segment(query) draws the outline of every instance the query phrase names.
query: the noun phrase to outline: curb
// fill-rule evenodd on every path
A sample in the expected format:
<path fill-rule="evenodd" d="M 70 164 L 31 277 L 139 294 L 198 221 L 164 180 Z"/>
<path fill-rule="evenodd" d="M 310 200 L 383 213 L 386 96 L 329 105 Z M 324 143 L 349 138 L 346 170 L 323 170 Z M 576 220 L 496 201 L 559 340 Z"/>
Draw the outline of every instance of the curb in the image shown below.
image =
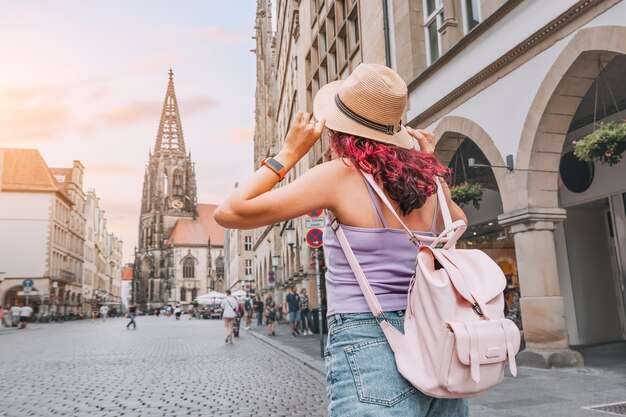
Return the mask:
<path fill-rule="evenodd" d="M 281 343 L 261 334 L 256 331 L 251 329 L 247 333 L 278 350 L 284 353 L 299 363 L 312 370 L 317 377 L 321 377 L 320 381 L 325 383 L 325 367 L 324 362 L 319 359 L 312 358 L 296 349 L 286 346 Z"/>

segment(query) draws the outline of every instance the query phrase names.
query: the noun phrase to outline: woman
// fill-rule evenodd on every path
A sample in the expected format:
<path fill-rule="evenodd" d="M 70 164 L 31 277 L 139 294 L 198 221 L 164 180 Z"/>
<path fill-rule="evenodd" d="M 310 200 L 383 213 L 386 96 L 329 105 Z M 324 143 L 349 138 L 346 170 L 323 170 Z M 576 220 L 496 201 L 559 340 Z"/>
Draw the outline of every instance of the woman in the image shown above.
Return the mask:
<path fill-rule="evenodd" d="M 279 153 L 268 161 L 248 180 L 242 183 L 215 212 L 215 219 L 227 228 L 254 228 L 287 220 L 321 208 L 328 209 L 330 219 L 339 221 L 390 323 L 402 330 L 408 287 L 415 271 L 416 253 L 415 243 L 420 235 L 432 236 L 444 228 L 436 197 L 437 181 L 442 185 L 453 220 L 466 219 L 460 208 L 451 201 L 450 192 L 444 180 L 450 172 L 434 158 L 434 135 L 423 131 L 407 129 L 400 123 L 407 101 L 407 85 L 393 70 L 380 65 L 360 64 L 346 80 L 326 84 L 316 95 L 314 105 L 317 120 L 307 113 L 298 113 Z M 468 415 L 467 401 L 459 399 L 436 399 L 420 393 L 398 373 L 392 351 L 381 329 L 372 315 L 329 222 L 324 233 L 329 337 L 325 356 L 330 416 L 400 416 L 455 417 Z M 325 125 L 329 130 L 331 148 L 337 158 L 312 168 L 296 180 L 280 188 L 272 189 L 307 152 L 320 136 Z M 371 174 L 390 200 L 397 215 L 416 235 L 417 239 L 408 239 L 396 215 L 384 205 L 364 178 L 363 172 Z M 415 139 L 420 151 L 414 149 Z"/>
<path fill-rule="evenodd" d="M 313 334 L 310 330 L 311 314 L 309 306 L 309 300 L 306 289 L 302 288 L 300 293 L 301 313 L 301 321 L 302 325 L 303 335 L 311 335 Z"/>
<path fill-rule="evenodd" d="M 273 300 L 273 297 L 271 293 L 269 293 L 266 298 L 265 303 L 265 312 L 267 328 L 268 332 L 268 336 L 275 336 L 276 316 L 276 306 Z"/>
<path fill-rule="evenodd" d="M 226 290 L 226 298 L 222 301 L 220 306 L 223 311 L 223 317 L 225 326 L 226 336 L 225 343 L 233 344 L 233 329 L 234 321 L 237 316 L 238 303 L 235 297 L 233 297 L 230 290 Z"/>

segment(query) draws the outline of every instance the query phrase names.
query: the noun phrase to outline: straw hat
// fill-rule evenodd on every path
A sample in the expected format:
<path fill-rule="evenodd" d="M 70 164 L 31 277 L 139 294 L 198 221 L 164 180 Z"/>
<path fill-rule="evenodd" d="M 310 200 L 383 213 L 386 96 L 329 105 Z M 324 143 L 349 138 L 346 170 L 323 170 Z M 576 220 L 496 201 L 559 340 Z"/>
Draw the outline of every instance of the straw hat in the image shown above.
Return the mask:
<path fill-rule="evenodd" d="M 360 64 L 350 75 L 347 79 L 329 83 L 322 87 L 315 96 L 314 105 L 314 114 L 317 119 L 325 118 L 327 128 L 337 131 L 350 134 L 409 149 L 414 148 L 414 141 L 401 122 L 407 102 L 407 86 L 400 76 L 394 71 L 386 66 L 375 64 Z"/>

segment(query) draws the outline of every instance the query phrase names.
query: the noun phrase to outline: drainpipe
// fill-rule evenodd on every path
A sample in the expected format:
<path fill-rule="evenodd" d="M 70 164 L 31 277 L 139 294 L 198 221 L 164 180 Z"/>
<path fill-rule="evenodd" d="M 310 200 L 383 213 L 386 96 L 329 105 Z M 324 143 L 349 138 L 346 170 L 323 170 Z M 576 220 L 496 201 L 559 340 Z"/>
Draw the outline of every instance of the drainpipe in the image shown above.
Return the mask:
<path fill-rule="evenodd" d="M 391 55 L 390 36 L 389 18 L 388 9 L 388 0 L 382 0 L 383 14 L 384 29 L 385 51 L 385 56 L 386 66 L 390 68 L 392 67 Z"/>

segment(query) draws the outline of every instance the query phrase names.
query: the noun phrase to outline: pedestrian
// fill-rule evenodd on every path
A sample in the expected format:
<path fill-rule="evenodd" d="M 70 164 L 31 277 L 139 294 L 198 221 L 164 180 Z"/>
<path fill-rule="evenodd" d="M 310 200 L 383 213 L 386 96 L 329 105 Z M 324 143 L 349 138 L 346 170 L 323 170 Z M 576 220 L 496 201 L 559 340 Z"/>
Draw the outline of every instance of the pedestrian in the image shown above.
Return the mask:
<path fill-rule="evenodd" d="M 268 293 L 266 297 L 265 304 L 265 314 L 268 333 L 269 336 L 275 336 L 276 318 L 276 305 L 274 302 L 272 294 Z"/>
<path fill-rule="evenodd" d="M 21 307 L 20 311 L 20 315 L 18 327 L 19 329 L 23 329 L 27 327 L 28 324 L 33 313 L 33 309 L 28 305 L 25 305 Z"/>
<path fill-rule="evenodd" d="M 155 310 L 155 316 L 157 317 L 161 316 L 160 315 L 161 310 L 160 307 L 156 307 Z"/>
<path fill-rule="evenodd" d="M 180 320 L 180 318 L 182 310 L 180 306 L 178 305 L 176 305 L 174 309 L 174 313 L 175 317 L 176 320 Z"/>
<path fill-rule="evenodd" d="M 290 292 L 286 297 L 284 304 L 284 310 L 288 312 L 290 327 L 291 327 L 292 337 L 295 337 L 300 334 L 297 328 L 297 325 L 300 320 L 300 299 L 298 294 L 296 285 L 292 285 Z"/>
<path fill-rule="evenodd" d="M 92 322 L 96 322 L 98 314 L 97 308 L 95 307 L 93 307 L 91 313 Z"/>
<path fill-rule="evenodd" d="M 11 327 L 17 327 L 20 319 L 21 306 L 19 303 L 15 303 L 10 309 L 11 319 Z"/>
<path fill-rule="evenodd" d="M 256 296 L 255 299 L 255 309 L 257 316 L 257 326 L 262 326 L 263 322 L 264 304 L 261 296 Z"/>
<path fill-rule="evenodd" d="M 469 413 L 467 400 L 430 397 L 416 389 L 398 373 L 393 351 L 370 309 L 335 234 L 345 234 L 384 312 L 382 323 L 403 329 L 408 290 L 416 266 L 416 245 L 420 245 L 419 237 L 430 241 L 445 228 L 437 195 L 440 186 L 453 221 L 468 219 L 453 201 L 445 180 L 450 178 L 450 170 L 434 158 L 435 136 L 425 131 L 408 129 L 401 125 L 407 102 L 407 86 L 399 75 L 387 66 L 364 63 L 355 68 L 347 79 L 328 83 L 316 93 L 313 107 L 317 120 L 308 113 L 298 112 L 278 154 L 266 159 L 250 179 L 241 182 L 214 214 L 217 223 L 227 228 L 253 229 L 286 221 L 315 210 L 326 209 L 329 219 L 324 232 L 324 250 L 328 261 L 325 276 L 328 301 L 327 321 L 329 334 L 325 357 L 330 417 L 354 415 L 442 417 L 464 417 Z M 274 188 L 318 140 L 327 120 L 327 138 L 333 157 L 327 162 L 317 165 L 285 186 Z M 424 367 L 429 366 L 429 358 L 424 358 Z"/>
<path fill-rule="evenodd" d="M 129 306 L 127 317 L 129 320 L 128 324 L 126 326 L 127 329 L 131 329 L 130 328 L 131 323 L 133 326 L 133 330 L 136 330 L 136 324 L 135 319 L 137 311 L 137 307 L 136 303 L 133 303 L 133 304 Z"/>
<path fill-rule="evenodd" d="M 107 305 L 102 305 L 99 310 L 101 320 L 106 323 L 106 319 L 108 314 L 109 309 Z"/>
<path fill-rule="evenodd" d="M 300 294 L 300 298 L 301 312 L 300 310 L 302 330 L 304 335 L 310 335 L 314 334 L 310 331 L 311 323 L 311 313 L 309 305 L 309 298 L 307 294 L 307 290 L 304 288 L 302 288 Z"/>
<path fill-rule="evenodd" d="M 5 314 L 3 306 L 0 305 L 0 326 L 4 327 L 6 324 L 4 319 L 5 315 Z"/>
<path fill-rule="evenodd" d="M 232 294 L 230 290 L 226 290 L 226 298 L 222 300 L 220 307 L 222 308 L 223 312 L 223 317 L 225 326 L 226 334 L 226 338 L 225 343 L 233 344 L 233 329 L 234 321 L 237 316 L 237 310 L 239 306 L 236 298 L 231 295 Z"/>
<path fill-rule="evenodd" d="M 188 318 L 189 320 L 193 319 L 195 312 L 195 310 L 193 304 L 190 304 L 188 308 Z"/>
<path fill-rule="evenodd" d="M 246 330 L 250 330 L 251 323 L 252 319 L 253 309 L 253 301 L 250 296 L 248 292 L 244 297 L 243 304 L 243 311 L 245 327 Z"/>

